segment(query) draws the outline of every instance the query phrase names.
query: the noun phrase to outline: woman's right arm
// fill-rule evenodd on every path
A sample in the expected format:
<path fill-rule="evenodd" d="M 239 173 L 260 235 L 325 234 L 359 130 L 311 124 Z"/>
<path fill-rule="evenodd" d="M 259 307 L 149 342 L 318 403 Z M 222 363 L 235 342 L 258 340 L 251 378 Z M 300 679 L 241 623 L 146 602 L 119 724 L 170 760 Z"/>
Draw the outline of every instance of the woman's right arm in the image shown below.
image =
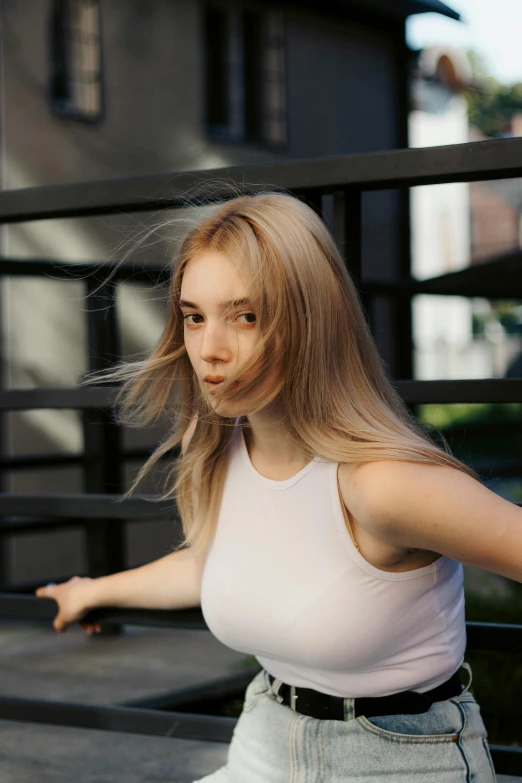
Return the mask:
<path fill-rule="evenodd" d="M 204 556 L 195 557 L 189 548 L 168 554 L 157 560 L 136 568 L 93 579 L 76 577 L 53 587 L 53 598 L 57 601 L 59 609 L 53 623 L 57 631 L 65 631 L 69 624 L 80 620 L 91 609 L 104 606 L 114 606 L 153 609 L 181 609 L 200 606 L 201 583 L 204 563 Z M 186 448 L 195 428 L 194 419 L 182 440 L 182 453 Z M 48 597 L 44 586 L 36 590 L 37 597 Z M 94 626 L 84 625 L 86 630 L 92 630 Z"/>

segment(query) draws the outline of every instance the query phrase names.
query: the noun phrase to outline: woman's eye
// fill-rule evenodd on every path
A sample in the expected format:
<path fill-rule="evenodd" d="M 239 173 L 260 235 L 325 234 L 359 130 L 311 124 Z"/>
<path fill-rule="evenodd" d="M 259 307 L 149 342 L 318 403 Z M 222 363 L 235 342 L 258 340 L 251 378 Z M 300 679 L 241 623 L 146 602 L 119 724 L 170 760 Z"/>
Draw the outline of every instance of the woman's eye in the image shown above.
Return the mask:
<path fill-rule="evenodd" d="M 244 313 L 237 316 L 239 318 L 252 316 L 254 320 L 247 321 L 248 325 L 253 325 L 256 321 L 256 315 L 251 312 L 247 312 L 249 313 Z M 188 321 L 186 320 L 192 318 L 201 318 L 200 314 L 187 314 L 183 316 L 183 320 L 190 324 L 195 325 L 194 322 Z"/>
<path fill-rule="evenodd" d="M 192 323 L 189 321 L 186 320 L 193 317 L 202 317 L 195 314 L 188 314 L 183 316 L 183 320 L 189 322 L 187 323 Z"/>
<path fill-rule="evenodd" d="M 251 324 L 255 323 L 257 319 L 255 314 L 251 312 L 247 313 L 244 313 L 239 316 L 240 317 L 245 317 L 252 316 L 254 320 L 250 321 L 247 322 L 250 324 Z"/>

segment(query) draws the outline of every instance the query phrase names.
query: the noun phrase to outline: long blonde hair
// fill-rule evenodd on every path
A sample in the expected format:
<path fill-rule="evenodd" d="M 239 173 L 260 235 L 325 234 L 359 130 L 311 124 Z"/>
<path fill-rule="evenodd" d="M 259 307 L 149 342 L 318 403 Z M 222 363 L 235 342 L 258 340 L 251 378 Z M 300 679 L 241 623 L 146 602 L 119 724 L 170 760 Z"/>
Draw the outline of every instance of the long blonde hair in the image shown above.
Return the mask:
<path fill-rule="evenodd" d="M 285 427 L 302 454 L 337 462 L 360 463 L 378 460 L 401 460 L 453 467 L 481 481 L 474 470 L 450 454 L 448 445 L 440 448 L 410 412 L 390 382 L 364 315 L 357 291 L 335 243 L 321 219 L 304 202 L 284 193 L 263 192 L 252 196 L 239 196 L 215 207 L 186 236 L 171 269 L 168 318 L 159 341 L 145 361 L 121 362 L 107 373 L 87 376 L 82 383 L 111 379 L 123 382 L 115 401 L 117 423 L 141 427 L 157 421 L 162 414 L 168 414 L 168 434 L 143 465 L 123 499 L 128 497 L 160 458 L 180 442 L 190 426 L 194 427 L 189 447 L 169 468 L 159 500 L 174 499 L 182 522 L 183 539 L 176 549 L 188 546 L 198 555 L 207 550 L 215 533 L 227 466 L 227 452 L 235 426 L 247 426 L 247 422 L 217 415 L 201 390 L 185 348 L 183 320 L 179 305 L 182 278 L 189 260 L 206 251 L 218 251 L 235 264 L 247 287 L 257 318 L 259 337 L 253 354 L 220 388 L 218 393 L 233 402 L 248 394 L 250 411 L 259 410 L 274 400 L 284 413 Z M 258 390 L 259 382 L 275 364 L 280 369 L 270 394 Z M 239 376 L 242 380 L 241 388 L 229 388 Z"/>

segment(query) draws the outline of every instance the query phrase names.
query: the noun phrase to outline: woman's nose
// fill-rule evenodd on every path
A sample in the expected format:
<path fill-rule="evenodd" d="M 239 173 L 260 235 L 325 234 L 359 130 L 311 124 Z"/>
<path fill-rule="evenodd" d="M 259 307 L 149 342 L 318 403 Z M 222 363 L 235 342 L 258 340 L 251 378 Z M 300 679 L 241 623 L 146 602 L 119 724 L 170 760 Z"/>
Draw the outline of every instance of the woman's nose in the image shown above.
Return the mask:
<path fill-rule="evenodd" d="M 216 357 L 222 360 L 230 358 L 230 352 L 229 337 L 225 326 L 220 323 L 206 325 L 202 341 L 200 354 L 202 359 L 206 361 L 213 361 Z"/>

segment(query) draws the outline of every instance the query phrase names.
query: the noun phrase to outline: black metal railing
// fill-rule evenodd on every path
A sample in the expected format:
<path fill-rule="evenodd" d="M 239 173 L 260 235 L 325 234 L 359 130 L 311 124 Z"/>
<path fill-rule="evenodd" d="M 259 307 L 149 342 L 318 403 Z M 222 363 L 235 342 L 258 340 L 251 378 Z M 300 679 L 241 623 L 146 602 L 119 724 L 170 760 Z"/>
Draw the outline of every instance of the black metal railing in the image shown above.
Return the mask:
<path fill-rule="evenodd" d="M 233 197 L 231 183 L 247 194 L 267 189 L 288 191 L 308 202 L 326 220 L 341 248 L 349 248 L 349 267 L 368 314 L 373 296 L 387 296 L 402 303 L 408 313 L 412 296 L 422 293 L 516 299 L 522 298 L 517 252 L 478 267 L 419 282 L 406 273 L 391 280 L 365 280 L 362 274 L 362 196 L 364 192 L 449 182 L 512 178 L 522 175 L 522 139 L 510 139 L 423 149 L 402 150 L 215 170 L 33 188 L 0 193 L 0 222 L 7 223 L 187 207 L 187 193 L 198 193 L 192 203 L 205 204 Z M 81 464 L 84 472 L 84 494 L 43 496 L 1 493 L 0 538 L 22 531 L 80 525 L 87 531 L 90 576 L 123 569 L 122 526 L 139 518 L 161 519 L 168 515 L 179 525 L 174 507 L 150 503 L 151 497 L 143 496 L 115 504 L 122 491 L 122 465 L 126 458 L 146 456 L 147 450 L 124 451 L 110 414 L 115 388 L 98 388 L 8 390 L 0 391 L 0 411 L 45 408 L 67 408 L 82 411 L 86 449 L 80 456 L 1 457 L 1 469 L 13 471 L 29 465 Z M 193 715 L 127 706 L 107 707 L 54 703 L 0 697 L 0 718 L 33 721 L 229 742 L 236 719 Z M 92 301 L 93 284 L 106 280 L 88 317 L 88 346 L 91 371 L 108 365 L 120 356 L 114 303 L 118 284 L 127 279 L 156 284 L 168 281 L 164 268 L 134 263 L 131 269 L 122 265 L 115 273 L 111 264 L 93 265 L 29 259 L 2 259 L 0 275 L 45 275 L 72 280 L 90 273 L 86 287 L 87 305 Z M 409 406 L 433 403 L 519 402 L 522 398 L 522 378 L 448 381 L 396 380 L 394 385 Z M 110 609 L 95 610 L 89 618 L 105 624 L 140 624 L 207 629 L 200 609 L 171 612 Z M 522 625 L 467 622 L 468 650 L 522 651 Z M 55 612 L 54 602 L 21 594 L 33 586 L 25 584 L 0 595 L 0 618 L 50 622 Z M 492 745 L 491 749 L 497 773 L 522 775 L 522 748 Z M 411 340 L 411 332 L 404 332 L 405 345 Z M 205 179 L 211 179 L 212 187 L 205 191 Z"/>

